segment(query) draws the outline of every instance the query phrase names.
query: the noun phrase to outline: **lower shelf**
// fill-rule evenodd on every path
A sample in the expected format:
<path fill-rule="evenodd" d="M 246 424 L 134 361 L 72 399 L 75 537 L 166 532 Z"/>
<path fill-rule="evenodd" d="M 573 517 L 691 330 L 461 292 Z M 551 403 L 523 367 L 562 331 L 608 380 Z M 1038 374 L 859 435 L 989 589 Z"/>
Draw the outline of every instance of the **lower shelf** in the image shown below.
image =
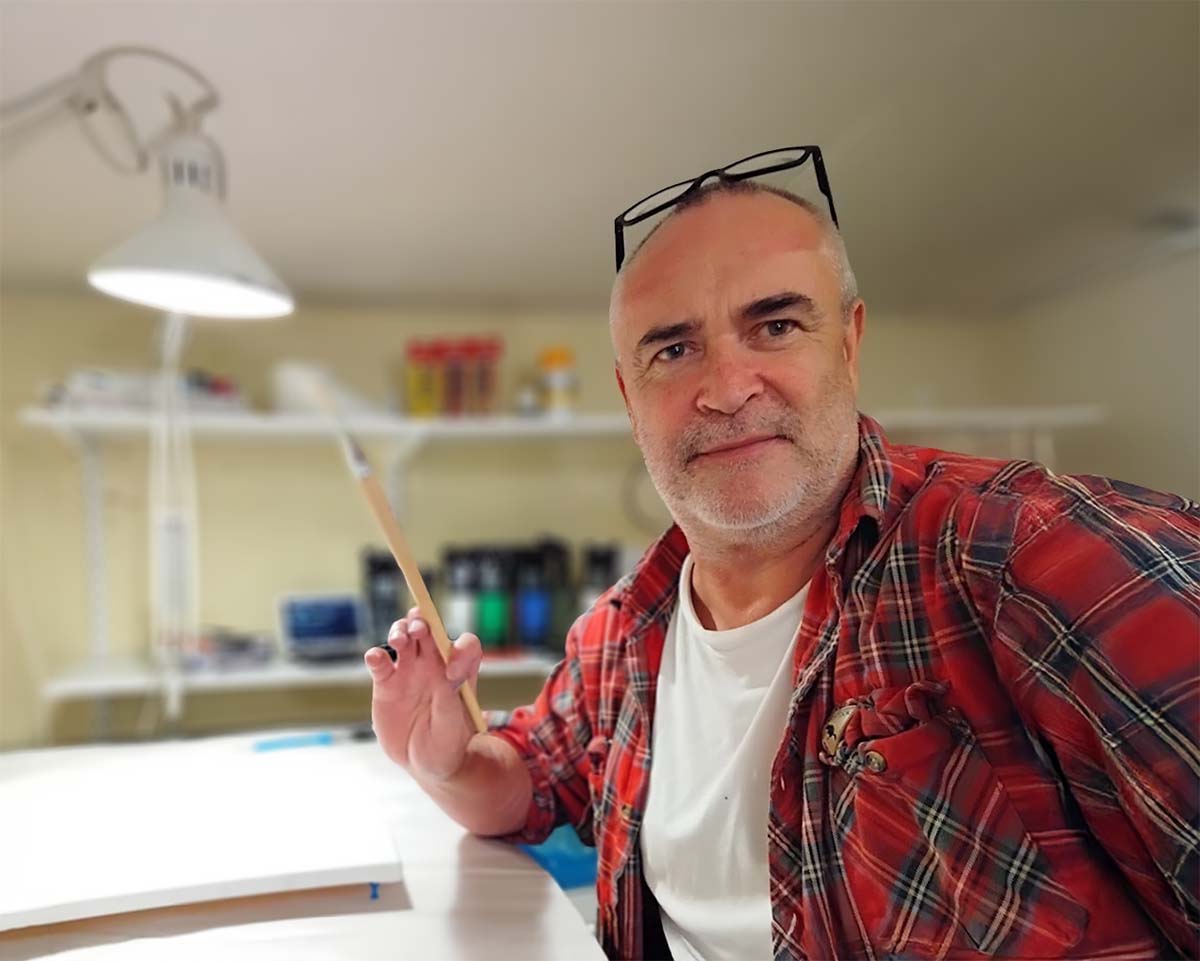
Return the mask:
<path fill-rule="evenodd" d="M 280 660 L 259 666 L 224 670 L 208 670 L 181 674 L 183 692 L 205 692 L 352 685 L 369 686 L 371 677 L 360 660 L 334 664 L 308 664 Z M 162 691 L 162 676 L 144 661 L 128 658 L 107 660 L 101 663 L 83 663 L 47 681 L 41 689 L 42 699 L 49 702 L 77 699 L 113 697 L 148 694 Z M 480 667 L 480 677 L 546 677 L 557 663 L 557 658 L 545 654 L 486 655 Z"/>

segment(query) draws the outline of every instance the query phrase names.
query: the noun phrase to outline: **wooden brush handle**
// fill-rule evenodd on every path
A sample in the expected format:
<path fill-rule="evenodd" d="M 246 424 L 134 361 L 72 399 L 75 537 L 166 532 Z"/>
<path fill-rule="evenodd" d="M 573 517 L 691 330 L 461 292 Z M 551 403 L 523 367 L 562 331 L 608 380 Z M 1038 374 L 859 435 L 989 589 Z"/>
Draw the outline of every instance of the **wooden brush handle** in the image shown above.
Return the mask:
<path fill-rule="evenodd" d="M 418 567 L 379 483 L 372 474 L 360 479 L 360 485 L 377 520 L 421 614 L 427 623 L 444 662 L 449 663 L 452 655 L 452 646 L 440 616 L 433 603 Z M 466 681 L 458 690 L 477 732 L 486 734 L 487 726 L 474 691 Z"/>

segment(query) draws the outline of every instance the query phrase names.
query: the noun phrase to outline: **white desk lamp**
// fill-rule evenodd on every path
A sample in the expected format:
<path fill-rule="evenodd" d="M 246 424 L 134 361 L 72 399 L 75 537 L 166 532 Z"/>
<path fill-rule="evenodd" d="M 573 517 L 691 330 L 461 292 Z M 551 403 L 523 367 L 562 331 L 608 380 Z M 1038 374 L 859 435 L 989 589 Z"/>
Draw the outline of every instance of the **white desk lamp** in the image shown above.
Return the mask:
<path fill-rule="evenodd" d="M 235 320 L 275 318 L 292 313 L 294 300 L 278 278 L 225 217 L 220 205 L 224 191 L 223 168 L 216 145 L 194 128 L 185 127 L 163 144 L 158 154 L 166 198 L 161 216 L 95 262 L 88 272 L 89 284 L 108 295 L 167 312 L 199 317 Z"/>
<path fill-rule="evenodd" d="M 195 479 L 180 363 L 189 317 L 240 320 L 274 318 L 293 312 L 291 293 L 224 216 L 225 170 L 219 147 L 200 132 L 200 119 L 220 103 L 215 87 L 195 69 L 170 55 L 145 47 L 117 47 L 91 56 L 75 74 L 60 78 L 23 97 L 0 104 L 0 121 L 7 123 L 21 115 L 29 128 L 64 110 L 74 115 L 91 143 L 109 164 L 124 173 L 141 173 L 157 158 L 166 194 L 161 216 L 95 262 L 87 273 L 89 284 L 110 296 L 165 312 L 161 332 L 162 365 L 151 441 L 150 478 L 150 564 L 151 644 L 163 674 L 167 718 L 176 719 L 183 709 L 179 654 L 185 641 L 198 635 L 197 537 Z M 186 106 L 168 93 L 173 121 L 152 137 L 140 139 L 126 107 L 113 91 L 107 76 L 114 60 L 137 57 L 157 60 L 177 68 L 205 89 L 203 96 Z M 108 114 L 132 162 L 123 165 L 91 124 L 96 114 Z M 107 615 L 103 597 L 92 598 L 93 633 L 101 641 L 93 655 L 107 654 Z M 31 117 L 28 112 L 40 106 L 43 114 Z"/>

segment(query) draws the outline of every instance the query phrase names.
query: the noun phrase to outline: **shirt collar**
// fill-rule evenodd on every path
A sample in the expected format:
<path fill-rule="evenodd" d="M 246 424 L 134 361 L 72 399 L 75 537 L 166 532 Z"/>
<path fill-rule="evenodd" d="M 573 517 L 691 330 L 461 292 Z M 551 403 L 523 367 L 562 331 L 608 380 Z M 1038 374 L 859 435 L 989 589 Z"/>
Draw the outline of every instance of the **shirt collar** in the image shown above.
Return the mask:
<path fill-rule="evenodd" d="M 858 422 L 859 434 L 859 452 L 856 470 L 841 504 L 838 527 L 826 551 L 827 567 L 835 567 L 843 555 L 850 540 L 867 519 L 872 522 L 863 530 L 865 535 L 875 541 L 908 499 L 908 492 L 896 484 L 895 450 L 888 442 L 880 425 L 870 416 L 860 413 Z"/>

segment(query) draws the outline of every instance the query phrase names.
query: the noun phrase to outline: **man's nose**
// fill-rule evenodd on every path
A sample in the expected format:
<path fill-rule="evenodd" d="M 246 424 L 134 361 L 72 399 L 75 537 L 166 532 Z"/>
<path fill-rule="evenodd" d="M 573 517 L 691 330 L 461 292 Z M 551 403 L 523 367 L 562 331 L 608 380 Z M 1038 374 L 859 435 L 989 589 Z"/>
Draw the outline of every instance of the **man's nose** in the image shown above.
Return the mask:
<path fill-rule="evenodd" d="M 711 350 L 709 354 L 703 381 L 697 399 L 697 406 L 701 411 L 734 414 L 764 389 L 762 378 L 752 359 L 736 346 Z"/>

